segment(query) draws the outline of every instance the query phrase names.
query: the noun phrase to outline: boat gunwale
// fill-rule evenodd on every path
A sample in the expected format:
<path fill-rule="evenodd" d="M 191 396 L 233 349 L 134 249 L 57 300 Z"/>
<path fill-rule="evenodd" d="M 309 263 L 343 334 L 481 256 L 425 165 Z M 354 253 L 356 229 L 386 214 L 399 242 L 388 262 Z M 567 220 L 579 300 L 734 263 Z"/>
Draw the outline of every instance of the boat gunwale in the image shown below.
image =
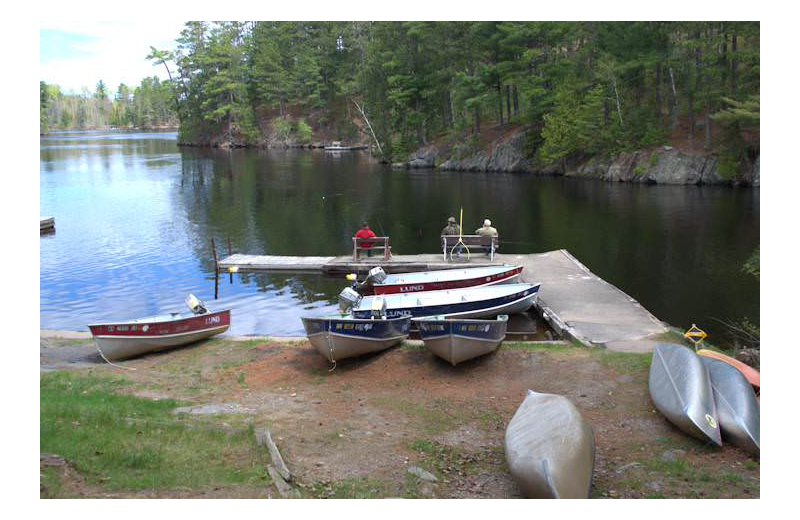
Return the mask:
<path fill-rule="evenodd" d="M 116 325 L 134 325 L 174 323 L 200 317 L 207 317 L 227 312 L 230 313 L 232 309 L 223 309 L 223 310 L 204 313 L 171 320 L 155 321 L 142 321 L 145 320 L 149 320 L 157 316 L 152 316 L 130 321 L 107 322 L 88 324 L 87 327 L 91 327 Z"/>

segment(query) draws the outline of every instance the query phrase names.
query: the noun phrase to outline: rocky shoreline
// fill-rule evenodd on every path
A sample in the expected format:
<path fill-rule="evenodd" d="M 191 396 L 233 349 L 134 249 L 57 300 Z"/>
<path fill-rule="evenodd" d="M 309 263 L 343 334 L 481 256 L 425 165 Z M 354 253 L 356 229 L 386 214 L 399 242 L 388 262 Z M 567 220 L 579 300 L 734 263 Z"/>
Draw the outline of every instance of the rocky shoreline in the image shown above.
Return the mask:
<path fill-rule="evenodd" d="M 460 171 L 498 172 L 507 173 L 516 172 L 540 175 L 595 179 L 613 182 L 624 182 L 677 185 L 705 185 L 760 186 L 760 156 L 749 171 L 728 178 L 720 172 L 717 155 L 703 154 L 681 150 L 668 146 L 619 154 L 611 158 L 593 158 L 583 162 L 540 166 L 531 162 L 524 153 L 525 131 L 523 130 L 501 139 L 484 149 L 472 150 L 466 145 L 447 146 L 435 145 L 424 147 L 410 154 L 406 162 L 393 163 L 392 168 L 436 168 L 441 170 Z"/>

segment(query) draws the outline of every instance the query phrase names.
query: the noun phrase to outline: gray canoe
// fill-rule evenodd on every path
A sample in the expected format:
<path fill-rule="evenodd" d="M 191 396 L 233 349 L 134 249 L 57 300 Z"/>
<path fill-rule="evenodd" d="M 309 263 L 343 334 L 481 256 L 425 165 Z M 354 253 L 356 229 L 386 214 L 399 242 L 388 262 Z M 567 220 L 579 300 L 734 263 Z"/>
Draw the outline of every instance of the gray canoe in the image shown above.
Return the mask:
<path fill-rule="evenodd" d="M 709 373 L 720 425 L 724 439 L 752 454 L 760 454 L 760 406 L 750 383 L 740 371 L 723 361 L 703 356 L 699 356 Z"/>
<path fill-rule="evenodd" d="M 594 469 L 595 443 L 592 429 L 572 402 L 564 396 L 528 391 L 527 396 L 507 426 L 505 437 L 505 453 L 510 472 L 526 497 L 531 498 L 588 498 Z"/>
<path fill-rule="evenodd" d="M 711 441 L 720 446 L 722 445 L 718 418 L 712 392 L 709 373 L 699 356 L 689 348 L 677 344 L 659 343 L 654 348 L 649 375 L 649 390 L 651 398 L 658 410 L 671 422 L 685 432 L 701 440 Z"/>

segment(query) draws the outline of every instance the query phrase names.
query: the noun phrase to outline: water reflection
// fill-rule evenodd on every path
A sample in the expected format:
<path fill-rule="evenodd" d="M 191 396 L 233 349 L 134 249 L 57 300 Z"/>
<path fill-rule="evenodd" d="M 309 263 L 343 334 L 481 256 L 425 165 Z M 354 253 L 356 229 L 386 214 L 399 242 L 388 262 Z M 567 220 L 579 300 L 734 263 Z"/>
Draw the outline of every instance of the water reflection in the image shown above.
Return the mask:
<path fill-rule="evenodd" d="M 742 264 L 759 242 L 759 191 L 746 189 L 650 186 L 533 177 L 524 175 L 392 170 L 371 161 L 363 151 L 333 154 L 318 150 L 231 150 L 177 149 L 174 133 L 107 133 L 57 134 L 41 139 L 41 212 L 57 216 L 59 234 L 41 242 L 41 319 L 43 327 L 83 328 L 87 322 L 175 309 L 189 290 L 210 301 L 214 296 L 211 238 L 217 238 L 220 252 L 226 254 L 228 236 L 236 252 L 287 255 L 348 255 L 351 237 L 362 219 L 367 219 L 378 234 L 389 234 L 395 253 L 438 252 L 440 228 L 463 207 L 465 232 L 471 232 L 489 217 L 503 238 L 502 252 L 523 253 L 565 248 L 589 268 L 643 303 L 657 316 L 679 327 L 694 322 L 716 330 L 711 318 L 759 320 L 758 282 L 741 271 Z M 243 274 L 221 279 L 218 305 L 234 308 L 233 333 L 300 334 L 300 314 L 329 312 L 343 281 L 313 275 L 277 274 L 263 275 Z"/>

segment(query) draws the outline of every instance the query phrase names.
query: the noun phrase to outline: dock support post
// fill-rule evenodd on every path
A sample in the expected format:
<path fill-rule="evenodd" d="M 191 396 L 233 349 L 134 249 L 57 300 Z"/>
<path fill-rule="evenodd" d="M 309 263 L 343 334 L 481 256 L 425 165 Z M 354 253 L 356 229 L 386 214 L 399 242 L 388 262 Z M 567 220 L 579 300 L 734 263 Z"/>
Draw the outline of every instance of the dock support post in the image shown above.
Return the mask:
<path fill-rule="evenodd" d="M 215 297 L 214 295 L 215 300 L 218 299 L 218 292 L 219 270 L 219 264 L 216 249 L 215 239 L 212 236 L 211 241 L 211 245 L 214 263 L 215 273 Z"/>

